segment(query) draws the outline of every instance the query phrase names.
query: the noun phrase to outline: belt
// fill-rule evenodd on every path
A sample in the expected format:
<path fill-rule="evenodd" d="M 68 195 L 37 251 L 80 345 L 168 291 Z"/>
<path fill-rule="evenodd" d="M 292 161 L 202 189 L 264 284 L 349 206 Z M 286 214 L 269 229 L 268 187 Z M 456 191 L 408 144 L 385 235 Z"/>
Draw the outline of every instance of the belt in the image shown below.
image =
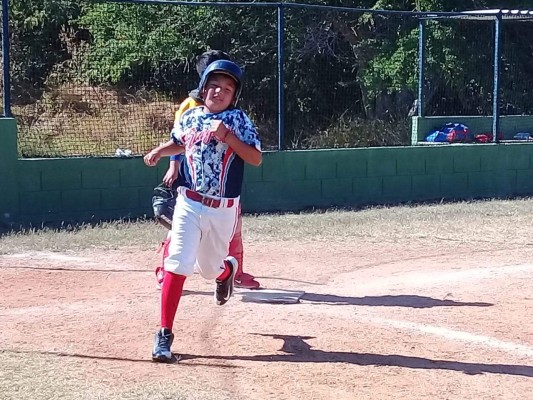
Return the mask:
<path fill-rule="evenodd" d="M 197 192 L 187 189 L 182 191 L 183 195 L 191 200 L 198 202 L 208 207 L 214 208 L 218 208 L 222 207 L 229 208 L 235 204 L 235 200 L 232 198 L 222 198 L 218 199 L 207 197 L 202 195 Z"/>

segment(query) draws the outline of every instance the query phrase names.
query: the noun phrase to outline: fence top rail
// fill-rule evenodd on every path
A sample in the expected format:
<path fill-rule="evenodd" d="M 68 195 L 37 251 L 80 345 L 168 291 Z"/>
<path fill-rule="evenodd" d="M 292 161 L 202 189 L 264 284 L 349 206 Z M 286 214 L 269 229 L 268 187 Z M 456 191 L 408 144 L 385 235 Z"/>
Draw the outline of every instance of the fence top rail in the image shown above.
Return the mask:
<path fill-rule="evenodd" d="M 533 20 L 533 10 L 505 9 L 493 9 L 491 10 L 482 10 L 462 11 L 459 15 L 439 16 L 432 19 L 440 19 L 444 18 L 457 19 L 480 20 L 506 19 L 511 20 Z"/>
<path fill-rule="evenodd" d="M 195 6 L 199 7 L 204 6 L 272 7 L 296 8 L 317 9 L 343 12 L 358 13 L 368 13 L 382 15 L 389 15 L 408 16 L 423 19 L 436 19 L 445 18 L 468 19 L 533 19 L 533 10 L 509 10 L 505 9 L 489 10 L 480 10 L 456 12 L 435 12 L 369 9 L 341 6 L 331 6 L 315 4 L 310 4 L 279 2 L 259 2 L 253 1 L 247 2 L 223 1 L 190 1 L 168 0 L 91 0 L 95 3 L 132 3 L 139 4 Z"/>

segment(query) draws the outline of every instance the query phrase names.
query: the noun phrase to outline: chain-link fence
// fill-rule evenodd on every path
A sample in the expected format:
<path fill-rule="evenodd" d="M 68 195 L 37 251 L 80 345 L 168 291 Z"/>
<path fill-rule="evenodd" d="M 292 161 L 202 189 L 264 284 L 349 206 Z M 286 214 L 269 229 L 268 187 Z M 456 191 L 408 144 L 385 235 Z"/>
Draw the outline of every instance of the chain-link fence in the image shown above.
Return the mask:
<path fill-rule="evenodd" d="M 494 44 L 494 24 L 491 20 L 446 19 L 444 20 L 431 20 L 426 22 L 426 57 L 424 65 L 425 84 L 424 89 L 424 116 L 462 116 L 466 115 L 483 116 L 492 116 L 492 104 L 494 80 L 493 62 Z"/>
<path fill-rule="evenodd" d="M 528 21 L 517 21 L 511 22 L 505 21 L 502 25 L 502 37 L 501 42 L 502 54 L 501 58 L 500 101 L 500 109 L 501 115 L 533 115 L 533 99 L 531 95 L 533 92 L 533 41 L 528 38 L 533 38 L 533 21 Z"/>
<path fill-rule="evenodd" d="M 11 81 L 9 106 L 19 125 L 19 150 L 22 157 L 112 156 L 117 153 L 139 155 L 168 138 L 177 106 L 198 83 L 194 57 L 208 49 L 220 49 L 229 53 L 245 70 L 246 77 L 241 106 L 258 125 L 265 150 L 402 145 L 410 145 L 410 118 L 420 110 L 425 115 L 493 115 L 495 16 L 467 20 L 459 13 L 417 13 L 365 10 L 291 3 L 226 3 L 122 0 L 76 1 L 59 0 L 43 2 L 38 8 L 23 2 L 10 2 L 9 36 L 10 64 L 8 75 Z M 500 111 L 503 115 L 531 113 L 530 86 L 532 82 L 533 45 L 526 39 L 533 30 L 532 22 L 505 20 L 501 28 Z M 423 79 L 419 76 L 420 20 L 425 24 Z"/>

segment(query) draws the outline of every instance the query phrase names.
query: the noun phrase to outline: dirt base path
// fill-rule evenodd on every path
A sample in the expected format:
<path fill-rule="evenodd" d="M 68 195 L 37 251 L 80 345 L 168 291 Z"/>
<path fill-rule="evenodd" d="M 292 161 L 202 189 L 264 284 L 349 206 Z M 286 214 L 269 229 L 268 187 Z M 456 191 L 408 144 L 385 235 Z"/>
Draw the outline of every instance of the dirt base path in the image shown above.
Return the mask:
<path fill-rule="evenodd" d="M 74 398 L 96 398 L 96 393 L 114 393 L 115 398 L 151 398 L 153 391 L 183 392 L 186 398 L 207 398 L 207 393 L 215 393 L 214 398 L 268 399 L 524 399 L 530 396 L 533 383 L 533 327 L 531 316 L 533 305 L 533 248 L 515 248 L 496 251 L 460 244 L 445 248 L 388 243 L 320 244 L 246 244 L 246 266 L 266 288 L 301 290 L 306 292 L 299 304 L 287 305 L 244 303 L 238 294 L 224 308 L 213 305 L 213 284 L 196 275 L 188 280 L 176 320 L 174 350 L 183 356 L 181 363 L 170 365 L 153 364 L 150 360 L 153 335 L 158 326 L 159 293 L 155 288 L 153 268 L 160 257 L 152 250 L 144 252 L 126 249 L 103 253 L 92 251 L 81 254 L 33 253 L 0 256 L 0 354 L 6 359 L 30 360 L 3 374 L 11 379 L 0 379 L 0 391 L 15 399 L 17 382 L 51 369 L 65 370 L 83 384 Z M 47 368 L 37 362 L 37 356 L 45 357 Z M 136 397 L 131 392 L 145 386 Z M 120 392 L 129 393 L 131 397 L 121 397 Z"/>

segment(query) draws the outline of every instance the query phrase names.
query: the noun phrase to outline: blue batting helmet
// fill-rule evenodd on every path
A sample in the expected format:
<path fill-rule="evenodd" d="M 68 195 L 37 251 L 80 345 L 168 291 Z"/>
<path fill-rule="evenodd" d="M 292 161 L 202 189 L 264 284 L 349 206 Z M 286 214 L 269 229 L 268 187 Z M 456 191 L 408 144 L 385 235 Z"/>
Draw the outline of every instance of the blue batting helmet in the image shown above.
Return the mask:
<path fill-rule="evenodd" d="M 214 73 L 218 73 L 227 75 L 237 82 L 235 96 L 234 100 L 232 104 L 236 105 L 239 99 L 241 93 L 242 87 L 242 81 L 244 73 L 240 67 L 236 64 L 231 61 L 227 60 L 220 60 L 210 63 L 203 73 L 200 81 L 198 89 L 201 94 L 208 80 L 210 75 Z"/>

